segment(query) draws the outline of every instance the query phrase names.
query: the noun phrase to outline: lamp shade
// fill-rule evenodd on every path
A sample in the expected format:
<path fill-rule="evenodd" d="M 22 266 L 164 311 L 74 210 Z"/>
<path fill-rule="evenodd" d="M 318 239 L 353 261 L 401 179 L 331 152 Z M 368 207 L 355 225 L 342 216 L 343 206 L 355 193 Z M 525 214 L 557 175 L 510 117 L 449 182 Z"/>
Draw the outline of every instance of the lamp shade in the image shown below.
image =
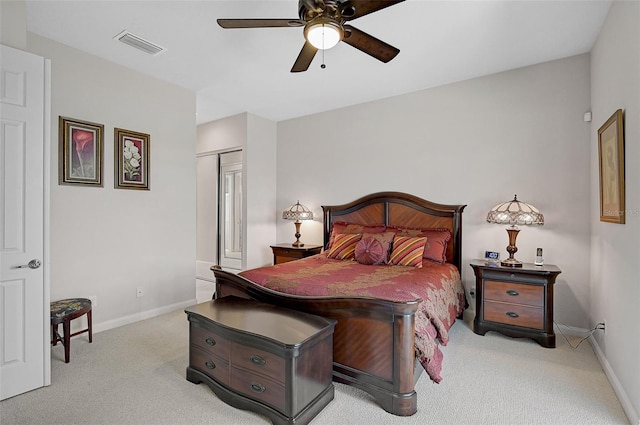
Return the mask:
<path fill-rule="evenodd" d="M 522 262 L 515 259 L 514 254 L 517 252 L 516 239 L 519 232 L 517 225 L 544 225 L 544 218 L 538 209 L 529 204 L 517 200 L 517 195 L 514 195 L 514 199 L 497 205 L 492 208 L 487 215 L 487 222 L 497 224 L 510 225 L 507 229 L 509 240 L 509 244 L 506 249 L 510 257 L 501 262 L 501 265 L 507 267 L 522 267 Z"/>
<path fill-rule="evenodd" d="M 498 224 L 521 225 L 544 225 L 544 216 L 538 209 L 531 205 L 517 200 L 517 195 L 514 195 L 514 199 L 497 205 L 492 208 L 487 215 L 487 222 Z"/>
<path fill-rule="evenodd" d="M 313 220 L 313 213 L 306 207 L 298 202 L 289 208 L 283 211 L 282 216 L 283 219 L 292 220 L 294 221 L 296 231 L 295 235 L 297 240 L 291 246 L 298 247 L 302 247 L 305 245 L 300 242 L 300 226 L 302 220 Z"/>
<path fill-rule="evenodd" d="M 299 221 L 304 220 L 313 220 L 313 212 L 303 205 L 298 202 L 289 208 L 283 211 L 282 216 L 283 219 Z"/>

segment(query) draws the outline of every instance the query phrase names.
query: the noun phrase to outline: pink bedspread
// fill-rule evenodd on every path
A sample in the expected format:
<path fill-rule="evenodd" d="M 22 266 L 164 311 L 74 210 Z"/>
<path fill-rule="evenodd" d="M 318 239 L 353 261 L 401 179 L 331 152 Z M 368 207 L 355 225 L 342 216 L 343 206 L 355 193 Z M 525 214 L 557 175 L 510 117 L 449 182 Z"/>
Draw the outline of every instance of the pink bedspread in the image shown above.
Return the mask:
<path fill-rule="evenodd" d="M 356 262 L 330 259 L 323 253 L 304 259 L 245 271 L 238 274 L 255 283 L 275 291 L 291 294 L 307 296 L 363 296 L 398 301 L 407 301 L 422 299 L 415 317 L 415 347 L 416 355 L 433 382 L 440 382 L 443 356 L 438 344 L 447 345 L 449 338 L 447 333 L 457 317 L 465 308 L 465 295 L 459 272 L 456 267 L 450 264 L 437 264 L 425 261 L 422 268 L 382 265 L 377 266 L 363 265 Z"/>

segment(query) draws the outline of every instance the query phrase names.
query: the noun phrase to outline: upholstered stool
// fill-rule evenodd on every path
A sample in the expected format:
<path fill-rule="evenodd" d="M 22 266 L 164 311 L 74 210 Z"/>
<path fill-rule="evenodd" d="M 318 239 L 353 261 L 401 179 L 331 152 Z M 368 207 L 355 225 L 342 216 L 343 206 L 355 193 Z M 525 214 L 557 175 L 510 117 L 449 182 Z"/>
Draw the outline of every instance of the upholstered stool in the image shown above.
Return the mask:
<path fill-rule="evenodd" d="M 52 345 L 56 346 L 58 341 L 63 343 L 65 350 L 65 363 L 70 362 L 70 338 L 79 334 L 88 332 L 89 336 L 89 342 L 92 343 L 92 321 L 91 300 L 83 298 L 72 298 L 51 302 L 50 307 L 51 315 L 52 337 Z M 70 331 L 70 321 L 87 314 L 88 328 L 71 334 Z M 63 325 L 63 336 L 61 337 L 58 331 L 60 323 Z"/>

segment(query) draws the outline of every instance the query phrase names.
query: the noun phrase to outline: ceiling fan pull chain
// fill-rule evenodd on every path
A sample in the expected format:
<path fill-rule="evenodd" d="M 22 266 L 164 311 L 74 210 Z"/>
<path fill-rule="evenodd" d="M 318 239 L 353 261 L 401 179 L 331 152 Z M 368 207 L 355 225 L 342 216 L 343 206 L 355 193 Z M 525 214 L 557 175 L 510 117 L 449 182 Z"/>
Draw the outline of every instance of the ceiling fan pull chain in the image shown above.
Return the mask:
<path fill-rule="evenodd" d="M 324 43 L 325 39 L 324 24 L 322 24 L 322 29 L 323 27 L 322 34 L 322 60 L 321 69 L 325 69 L 326 68 L 324 56 L 325 54 L 325 48 Z"/>

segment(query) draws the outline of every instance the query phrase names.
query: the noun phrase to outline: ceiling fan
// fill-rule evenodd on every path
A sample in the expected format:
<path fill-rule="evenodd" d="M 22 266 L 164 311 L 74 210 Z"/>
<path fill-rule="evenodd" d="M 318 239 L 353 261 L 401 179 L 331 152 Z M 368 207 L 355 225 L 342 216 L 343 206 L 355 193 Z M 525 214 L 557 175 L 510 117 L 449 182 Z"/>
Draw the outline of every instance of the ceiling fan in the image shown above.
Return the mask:
<path fill-rule="evenodd" d="M 304 27 L 305 42 L 290 72 L 302 72 L 307 70 L 318 49 L 325 50 L 335 46 L 338 42 L 342 41 L 383 62 L 389 62 L 399 53 L 398 49 L 346 23 L 347 22 L 404 1 L 405 0 L 299 0 L 299 18 L 289 19 L 217 19 L 218 24 L 224 29 L 239 28 Z"/>

